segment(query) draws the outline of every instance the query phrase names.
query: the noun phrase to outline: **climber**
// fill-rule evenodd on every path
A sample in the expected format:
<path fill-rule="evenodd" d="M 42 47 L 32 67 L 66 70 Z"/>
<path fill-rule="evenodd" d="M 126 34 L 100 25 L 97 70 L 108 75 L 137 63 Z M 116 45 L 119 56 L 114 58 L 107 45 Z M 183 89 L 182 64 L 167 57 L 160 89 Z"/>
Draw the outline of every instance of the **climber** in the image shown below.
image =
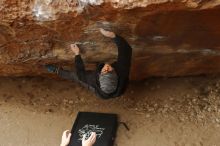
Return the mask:
<path fill-rule="evenodd" d="M 80 54 L 80 50 L 76 44 L 71 44 L 70 46 L 71 50 L 75 53 L 75 66 L 76 72 L 72 71 L 64 70 L 61 68 L 57 67 L 53 65 L 46 65 L 47 70 L 52 73 L 55 73 L 62 78 L 70 80 L 79 82 L 81 85 L 92 91 L 98 96 L 104 99 L 114 98 L 123 94 L 127 86 L 129 79 L 129 72 L 131 64 L 132 49 L 125 39 L 124 39 L 118 35 L 113 32 L 105 30 L 101 28 L 100 31 L 104 36 L 113 39 L 113 40 L 117 46 L 118 50 L 118 54 L 117 61 L 111 64 L 105 63 L 100 63 L 95 71 L 87 70 L 85 70 L 84 64 Z"/>

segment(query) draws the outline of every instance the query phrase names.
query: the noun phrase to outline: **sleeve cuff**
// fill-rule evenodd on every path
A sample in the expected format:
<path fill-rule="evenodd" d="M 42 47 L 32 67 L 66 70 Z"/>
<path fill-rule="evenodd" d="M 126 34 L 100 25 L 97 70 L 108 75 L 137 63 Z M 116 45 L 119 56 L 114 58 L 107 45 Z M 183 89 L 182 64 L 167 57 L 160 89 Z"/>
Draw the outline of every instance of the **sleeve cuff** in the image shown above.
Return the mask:
<path fill-rule="evenodd" d="M 75 57 L 79 57 L 81 55 L 79 54 L 77 55 L 75 55 Z"/>
<path fill-rule="evenodd" d="M 118 41 L 120 36 L 116 34 L 114 38 L 112 38 L 115 43 Z"/>

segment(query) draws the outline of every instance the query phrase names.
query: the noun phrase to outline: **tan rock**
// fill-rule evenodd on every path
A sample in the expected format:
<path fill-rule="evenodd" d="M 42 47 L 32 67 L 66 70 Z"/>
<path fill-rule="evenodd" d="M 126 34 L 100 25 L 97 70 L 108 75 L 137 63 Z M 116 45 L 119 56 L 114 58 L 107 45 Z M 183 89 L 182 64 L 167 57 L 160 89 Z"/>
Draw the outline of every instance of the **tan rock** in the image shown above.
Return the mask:
<path fill-rule="evenodd" d="M 220 43 L 220 33 L 219 29 L 220 23 L 219 14 L 220 16 L 219 1 L 213 0 L 208 2 L 204 0 L 187 0 L 183 1 L 177 0 L 145 0 L 141 1 L 133 0 L 107 0 L 77 0 L 72 0 L 68 1 L 60 0 L 36 0 L 32 1 L 24 0 L 19 0 L 12 1 L 0 0 L 0 75 L 5 76 L 23 76 L 27 75 L 32 76 L 49 76 L 43 67 L 44 64 L 54 64 L 71 68 L 74 57 L 72 53 L 67 50 L 70 43 L 77 43 L 83 51 L 82 55 L 89 68 L 94 68 L 95 62 L 115 61 L 117 52 L 112 42 L 108 39 L 103 37 L 98 31 L 99 27 L 113 30 L 126 38 L 133 48 L 133 55 L 131 73 L 131 80 L 138 80 L 153 76 L 180 76 L 204 74 L 213 74 L 220 73 L 220 59 L 219 55 Z"/>

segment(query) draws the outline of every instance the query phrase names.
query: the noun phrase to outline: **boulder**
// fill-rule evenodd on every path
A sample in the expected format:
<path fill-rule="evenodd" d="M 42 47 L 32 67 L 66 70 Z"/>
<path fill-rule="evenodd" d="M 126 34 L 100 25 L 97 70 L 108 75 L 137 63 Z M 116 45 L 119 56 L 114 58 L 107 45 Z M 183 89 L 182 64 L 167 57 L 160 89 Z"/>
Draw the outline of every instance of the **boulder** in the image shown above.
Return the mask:
<path fill-rule="evenodd" d="M 73 69 L 73 65 L 74 54 L 70 51 L 69 46 L 72 43 L 77 43 L 82 51 L 82 56 L 85 61 L 86 67 L 90 69 L 95 68 L 96 62 L 114 62 L 117 56 L 117 51 L 116 47 L 111 40 L 102 36 L 98 30 L 99 27 L 114 31 L 125 38 L 133 48 L 131 75 L 131 80 L 139 80 L 154 76 L 157 77 L 169 77 L 208 74 L 216 74 L 220 73 L 220 18 L 220 2 L 215 0 L 205 1 L 207 0 L 145 0 L 141 1 L 131 0 L 57 0 L 35 0 L 31 1 L 25 0 L 16 0 L 12 1 L 0 0 L 0 76 L 52 76 L 45 71 L 44 64 L 54 64 L 69 69 Z"/>

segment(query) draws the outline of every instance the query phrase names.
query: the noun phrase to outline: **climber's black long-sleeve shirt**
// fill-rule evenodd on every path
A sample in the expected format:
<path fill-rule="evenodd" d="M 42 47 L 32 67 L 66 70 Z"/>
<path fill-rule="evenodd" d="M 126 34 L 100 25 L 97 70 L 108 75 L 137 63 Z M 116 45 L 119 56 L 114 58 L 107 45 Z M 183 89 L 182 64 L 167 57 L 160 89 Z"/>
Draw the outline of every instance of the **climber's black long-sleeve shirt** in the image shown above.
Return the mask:
<path fill-rule="evenodd" d="M 115 70 L 118 77 L 118 82 L 116 91 L 110 94 L 107 94 L 102 91 L 100 87 L 99 80 L 99 75 L 104 64 L 99 64 L 96 71 L 86 71 L 85 68 L 83 61 L 80 55 L 75 56 L 75 64 L 76 72 L 73 72 L 60 69 L 57 74 L 63 78 L 80 82 L 81 84 L 87 88 L 92 91 L 98 96 L 104 99 L 114 98 L 123 94 L 127 86 L 129 79 L 129 74 L 130 70 L 132 53 L 132 49 L 125 39 L 118 35 L 115 35 L 117 36 L 113 39 L 118 49 L 118 54 L 117 61 L 110 65 L 112 65 L 112 66 Z"/>

